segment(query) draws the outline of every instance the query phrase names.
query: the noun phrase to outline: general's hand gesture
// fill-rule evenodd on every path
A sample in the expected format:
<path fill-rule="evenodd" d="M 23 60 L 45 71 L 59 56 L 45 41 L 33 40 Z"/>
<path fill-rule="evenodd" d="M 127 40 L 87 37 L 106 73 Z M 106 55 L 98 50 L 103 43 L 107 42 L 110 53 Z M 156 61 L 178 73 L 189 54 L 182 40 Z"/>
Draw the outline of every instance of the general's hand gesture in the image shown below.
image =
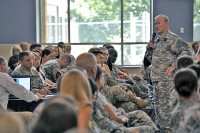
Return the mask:
<path fill-rule="evenodd" d="M 150 41 L 147 45 L 147 48 L 153 48 L 154 47 L 154 43 Z"/>
<path fill-rule="evenodd" d="M 172 66 L 169 66 L 166 71 L 165 75 L 167 76 L 171 76 L 171 73 L 176 69 Z"/>

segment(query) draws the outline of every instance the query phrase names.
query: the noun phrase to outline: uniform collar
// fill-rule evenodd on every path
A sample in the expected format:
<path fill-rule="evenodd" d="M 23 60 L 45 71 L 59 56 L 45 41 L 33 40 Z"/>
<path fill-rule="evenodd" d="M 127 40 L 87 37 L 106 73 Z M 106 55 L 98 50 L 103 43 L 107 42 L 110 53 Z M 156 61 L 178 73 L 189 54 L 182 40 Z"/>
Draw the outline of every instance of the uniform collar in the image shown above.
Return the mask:
<path fill-rule="evenodd" d="M 158 41 L 168 41 L 166 40 L 170 37 L 168 35 L 172 32 L 169 31 L 167 32 L 166 32 L 160 36 L 159 37 L 157 40 Z"/>

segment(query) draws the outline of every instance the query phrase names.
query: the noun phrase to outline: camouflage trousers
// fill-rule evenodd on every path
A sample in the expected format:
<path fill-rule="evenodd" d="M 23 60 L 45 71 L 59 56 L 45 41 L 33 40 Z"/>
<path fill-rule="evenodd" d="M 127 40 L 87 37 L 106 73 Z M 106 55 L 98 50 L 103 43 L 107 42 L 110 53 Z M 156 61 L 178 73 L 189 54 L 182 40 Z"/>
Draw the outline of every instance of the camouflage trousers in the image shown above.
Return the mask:
<path fill-rule="evenodd" d="M 176 90 L 174 89 L 172 89 L 170 95 L 170 106 L 172 107 L 172 111 L 174 109 L 178 101 L 178 94 Z"/>
<path fill-rule="evenodd" d="M 124 114 L 128 117 L 126 118 L 129 118 L 128 124 L 133 124 L 131 125 L 141 130 L 142 130 L 144 129 L 145 128 L 140 126 L 147 126 L 151 128 L 151 130 L 155 131 L 154 132 L 158 130 L 157 126 L 156 126 L 149 116 L 144 112 L 140 110 L 136 110 L 138 111 L 134 111 Z"/>
<path fill-rule="evenodd" d="M 129 95 L 128 94 L 128 93 L 118 86 L 111 86 L 113 87 L 109 87 L 108 91 L 107 89 L 105 93 L 106 94 L 106 98 L 111 102 L 111 104 L 118 108 L 120 108 L 120 107 L 124 109 L 126 113 L 127 112 L 133 111 L 138 109 L 138 106 L 134 103 L 132 101 Z"/>
<path fill-rule="evenodd" d="M 153 85 L 155 89 L 154 93 L 155 101 L 155 123 L 161 128 L 171 128 L 171 116 L 172 108 L 170 104 L 171 96 L 170 98 L 170 93 L 171 91 L 174 87 L 174 85 L 173 81 L 156 81 L 158 82 L 153 82 Z"/>

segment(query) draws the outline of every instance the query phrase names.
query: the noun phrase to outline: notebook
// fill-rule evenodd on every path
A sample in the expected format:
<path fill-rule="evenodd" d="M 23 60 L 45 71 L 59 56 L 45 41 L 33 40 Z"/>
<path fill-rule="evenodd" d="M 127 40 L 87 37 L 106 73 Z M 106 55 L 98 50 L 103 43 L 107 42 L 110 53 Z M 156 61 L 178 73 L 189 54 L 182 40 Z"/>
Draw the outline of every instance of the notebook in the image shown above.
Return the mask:
<path fill-rule="evenodd" d="M 31 77 L 13 77 L 13 79 L 16 83 L 21 85 L 27 89 L 27 90 L 31 91 Z"/>

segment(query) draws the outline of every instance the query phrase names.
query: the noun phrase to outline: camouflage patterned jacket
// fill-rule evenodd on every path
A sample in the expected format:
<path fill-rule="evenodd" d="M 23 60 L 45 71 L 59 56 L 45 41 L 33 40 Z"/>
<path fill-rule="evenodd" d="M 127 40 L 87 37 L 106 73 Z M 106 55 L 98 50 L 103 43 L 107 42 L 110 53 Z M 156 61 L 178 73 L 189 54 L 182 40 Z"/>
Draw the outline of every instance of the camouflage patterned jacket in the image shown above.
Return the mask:
<path fill-rule="evenodd" d="M 200 101 L 195 101 L 197 102 L 193 102 L 193 105 L 186 109 L 183 114 L 184 116 L 184 120 L 180 121 L 179 127 L 177 129 L 176 133 L 199 133 L 200 131 Z"/>
<path fill-rule="evenodd" d="M 151 77 L 152 81 L 154 81 L 165 80 L 163 81 L 173 80 L 173 77 L 174 73 L 169 77 L 165 76 L 165 73 L 168 67 L 172 65 L 172 66 L 176 67 L 176 62 L 177 58 L 183 55 L 192 55 L 192 51 L 188 44 L 185 42 L 179 37 L 173 33 L 169 31 L 161 36 L 155 41 L 153 49 L 149 48 L 147 49 L 148 53 L 148 59 L 151 60 L 152 66 Z"/>
<path fill-rule="evenodd" d="M 50 80 L 55 83 L 62 73 L 61 68 L 59 62 L 59 60 L 50 60 L 46 62 L 43 66 L 43 67 L 45 71 L 46 77 Z"/>
<path fill-rule="evenodd" d="M 104 130 L 104 131 L 111 132 L 120 133 L 124 131 L 126 133 L 131 133 L 131 131 L 118 123 L 110 119 L 109 114 L 105 112 L 103 104 L 99 94 L 100 93 L 102 92 L 96 91 L 95 94 L 96 100 L 94 104 L 94 111 L 92 115 L 92 117 L 99 127 L 100 128 Z"/>
<path fill-rule="evenodd" d="M 20 66 L 17 67 L 11 74 L 11 76 L 30 76 L 31 78 L 31 89 L 43 89 L 44 87 L 42 80 L 39 75 L 38 71 L 33 68 L 31 68 L 28 70 L 24 68 L 20 65 Z"/>
<path fill-rule="evenodd" d="M 179 123 L 180 125 L 181 121 L 183 121 L 185 116 L 184 116 L 185 114 L 183 113 L 187 112 L 187 109 L 194 104 L 193 103 L 193 102 L 186 99 L 181 99 L 176 106 L 172 112 L 171 116 L 171 120 L 172 130 L 173 132 L 177 132 L 178 127 L 179 129 Z"/>

